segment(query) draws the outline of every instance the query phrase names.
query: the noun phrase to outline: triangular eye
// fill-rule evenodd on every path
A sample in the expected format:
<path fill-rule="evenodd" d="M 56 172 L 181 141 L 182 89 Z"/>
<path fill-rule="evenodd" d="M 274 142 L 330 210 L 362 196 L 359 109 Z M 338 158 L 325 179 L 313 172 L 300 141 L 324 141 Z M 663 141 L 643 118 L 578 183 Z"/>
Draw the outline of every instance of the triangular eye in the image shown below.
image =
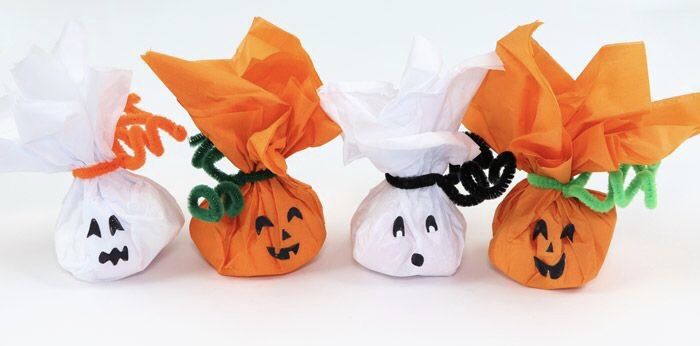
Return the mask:
<path fill-rule="evenodd" d="M 264 216 L 259 216 L 256 220 L 255 224 L 256 230 L 257 235 L 260 235 L 263 227 L 272 227 L 273 223 L 269 220 L 269 218 L 263 215 Z"/>
<path fill-rule="evenodd" d="M 568 238 L 570 242 L 573 242 L 574 239 L 573 238 L 575 230 L 575 226 L 573 224 L 569 224 L 563 228 L 560 239 Z"/>
<path fill-rule="evenodd" d="M 303 219 L 302 215 L 299 209 L 295 207 L 291 207 L 288 212 L 287 218 L 289 223 L 294 217 L 300 218 L 298 219 Z"/>
<path fill-rule="evenodd" d="M 110 232 L 113 237 L 117 231 L 124 231 L 124 229 L 119 221 L 116 217 L 117 216 L 112 215 L 109 219 L 109 222 Z"/>
<path fill-rule="evenodd" d="M 431 226 L 432 228 L 433 233 L 434 232 L 438 230 L 437 224 L 434 216 L 433 215 L 429 215 L 426 219 L 426 229 L 429 234 L 431 231 Z"/>
<path fill-rule="evenodd" d="M 393 236 L 397 238 L 398 233 L 401 232 L 401 236 L 405 236 L 404 223 L 404 219 L 400 216 L 398 216 L 395 220 L 393 224 Z"/>
<path fill-rule="evenodd" d="M 537 236 L 541 234 L 544 238 L 546 240 L 548 240 L 548 234 L 547 225 L 545 221 L 541 219 L 539 219 L 536 223 L 534 229 L 532 240 L 533 238 L 533 240 L 537 238 Z"/>
<path fill-rule="evenodd" d="M 87 234 L 87 238 L 88 238 L 93 235 L 97 236 L 97 237 L 101 238 L 101 233 L 99 225 L 97 221 L 93 218 L 90 223 L 89 230 Z"/>

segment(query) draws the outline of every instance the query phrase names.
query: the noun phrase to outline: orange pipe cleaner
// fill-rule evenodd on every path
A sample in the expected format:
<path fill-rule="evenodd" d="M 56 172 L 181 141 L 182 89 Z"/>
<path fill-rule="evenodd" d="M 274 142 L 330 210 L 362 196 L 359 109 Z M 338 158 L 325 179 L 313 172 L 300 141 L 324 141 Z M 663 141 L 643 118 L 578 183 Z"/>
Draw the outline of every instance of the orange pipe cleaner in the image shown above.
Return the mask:
<path fill-rule="evenodd" d="M 119 118 L 115 131 L 114 141 L 112 149 L 116 156 L 113 160 L 94 164 L 90 166 L 74 169 L 72 173 L 74 177 L 82 179 L 91 179 L 112 172 L 120 168 L 135 170 L 145 165 L 146 149 L 157 156 L 161 156 L 164 152 L 159 130 L 163 130 L 177 141 L 184 141 L 187 135 L 186 130 L 181 126 L 166 118 L 142 110 L 134 105 L 140 101 L 140 96 L 133 93 L 128 96 L 123 116 Z M 122 141 L 134 154 L 130 156 L 123 147 Z"/>

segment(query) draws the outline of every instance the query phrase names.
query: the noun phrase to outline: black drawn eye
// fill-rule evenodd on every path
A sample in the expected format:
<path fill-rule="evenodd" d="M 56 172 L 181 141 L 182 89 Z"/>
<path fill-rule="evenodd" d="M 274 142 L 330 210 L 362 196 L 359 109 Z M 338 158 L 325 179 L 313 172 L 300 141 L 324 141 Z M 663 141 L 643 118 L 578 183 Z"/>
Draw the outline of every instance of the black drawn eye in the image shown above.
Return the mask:
<path fill-rule="evenodd" d="M 401 232 L 401 236 L 405 236 L 404 223 L 404 219 L 400 216 L 398 216 L 395 220 L 393 224 L 393 236 L 396 237 L 399 232 Z"/>
<path fill-rule="evenodd" d="M 536 223 L 534 229 L 532 240 L 533 238 L 533 240 L 537 238 L 537 236 L 541 234 L 544 238 L 546 240 L 548 240 L 548 234 L 547 225 L 545 221 L 541 219 L 539 219 Z"/>
<path fill-rule="evenodd" d="M 434 232 L 438 230 L 437 224 L 434 216 L 433 215 L 429 215 L 426 219 L 426 229 L 429 234 L 431 231 L 431 226 L 432 228 L 433 233 Z"/>
<path fill-rule="evenodd" d="M 299 209 L 295 207 L 291 207 L 288 212 L 287 218 L 288 222 L 290 221 L 295 217 L 300 218 L 298 219 L 303 219 L 302 215 Z"/>
<path fill-rule="evenodd" d="M 263 227 L 272 227 L 273 223 L 269 220 L 269 218 L 263 215 L 264 216 L 259 216 L 256 220 L 255 224 L 256 230 L 257 235 L 260 235 Z"/>
<path fill-rule="evenodd" d="M 87 238 L 94 235 L 100 238 L 101 238 L 101 233 L 99 225 L 96 220 L 96 219 L 93 218 L 90 223 L 89 230 L 87 234 Z"/>
<path fill-rule="evenodd" d="M 573 238 L 575 230 L 575 226 L 572 224 L 567 224 L 562 231 L 560 239 L 568 238 L 570 242 L 573 242 Z"/>
<path fill-rule="evenodd" d="M 124 229 L 119 221 L 116 217 L 117 216 L 112 215 L 109 219 L 109 222 L 110 232 L 113 237 L 117 231 L 124 231 Z"/>

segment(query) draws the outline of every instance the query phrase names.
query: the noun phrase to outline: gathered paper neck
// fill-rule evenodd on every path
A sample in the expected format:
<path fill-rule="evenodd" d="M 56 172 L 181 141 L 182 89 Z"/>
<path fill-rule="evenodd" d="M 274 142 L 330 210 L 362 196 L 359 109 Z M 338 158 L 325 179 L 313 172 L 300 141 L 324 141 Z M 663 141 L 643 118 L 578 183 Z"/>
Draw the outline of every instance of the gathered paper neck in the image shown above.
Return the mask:
<path fill-rule="evenodd" d="M 437 185 L 448 197 L 456 205 L 468 207 L 477 205 L 486 200 L 495 199 L 504 193 L 514 177 L 516 166 L 515 156 L 510 152 L 503 152 L 494 159 L 491 149 L 481 137 L 472 133 L 466 133 L 472 140 L 479 145 L 481 152 L 474 160 L 467 161 L 461 165 L 450 165 L 448 174 L 431 173 L 418 176 L 404 177 L 399 177 L 386 173 L 385 177 L 388 183 L 394 187 L 401 189 L 417 189 Z M 468 193 L 462 195 L 456 186 L 459 182 Z M 488 168 L 488 176 L 483 172 Z"/>
<path fill-rule="evenodd" d="M 190 137 L 190 145 L 196 147 L 192 160 L 192 165 L 196 168 L 202 169 L 211 177 L 218 182 L 215 188 L 204 185 L 195 186 L 191 191 L 188 201 L 188 207 L 193 217 L 209 222 L 218 222 L 224 215 L 235 217 L 242 211 L 244 204 L 243 198 L 240 188 L 246 184 L 270 179 L 276 176 L 273 172 L 268 169 L 250 172 L 239 171 L 235 174 L 227 174 L 219 169 L 214 165 L 224 156 L 208 138 L 201 133 Z M 199 202 L 200 197 L 204 199 L 208 206 L 204 208 L 200 207 Z"/>

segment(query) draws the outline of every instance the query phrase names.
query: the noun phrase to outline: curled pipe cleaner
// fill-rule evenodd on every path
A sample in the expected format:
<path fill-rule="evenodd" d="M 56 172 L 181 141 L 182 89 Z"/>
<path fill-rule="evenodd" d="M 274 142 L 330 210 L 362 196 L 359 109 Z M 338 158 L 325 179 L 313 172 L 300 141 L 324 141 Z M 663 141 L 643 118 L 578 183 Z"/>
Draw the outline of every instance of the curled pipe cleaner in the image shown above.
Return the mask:
<path fill-rule="evenodd" d="M 504 193 L 514 177 L 516 166 L 515 156 L 510 152 L 503 152 L 494 159 L 490 149 L 484 140 L 476 134 L 467 133 L 480 147 L 482 153 L 473 160 L 460 165 L 450 165 L 448 174 L 444 175 L 434 173 L 413 177 L 396 177 L 389 174 L 385 175 L 387 182 L 392 186 L 403 189 L 413 189 L 427 187 L 437 184 L 445 193 L 452 202 L 458 205 L 467 207 L 477 205 L 486 200 L 495 199 Z M 461 182 L 468 194 L 461 194 L 456 185 Z M 488 169 L 488 176 L 483 172 Z"/>
<path fill-rule="evenodd" d="M 242 211 L 244 204 L 243 196 L 240 189 L 244 184 L 270 179 L 276 175 L 267 169 L 249 173 L 240 171 L 233 175 L 226 174 L 214 165 L 224 156 L 207 137 L 200 133 L 190 138 L 190 145 L 196 147 L 192 160 L 192 165 L 196 168 L 202 169 L 218 183 L 214 188 L 204 185 L 195 186 L 191 191 L 188 200 L 188 208 L 193 217 L 209 222 L 218 222 L 224 215 L 235 217 Z M 201 197 L 207 202 L 207 208 L 201 207 L 198 202 Z"/>
<path fill-rule="evenodd" d="M 121 168 L 135 170 L 145 165 L 146 149 L 158 157 L 165 153 L 159 131 L 163 131 L 178 141 L 183 141 L 187 135 L 183 127 L 162 116 L 156 115 L 142 110 L 134 105 L 140 101 L 140 97 L 133 93 L 128 96 L 124 113 L 118 120 L 115 131 L 112 150 L 116 156 L 113 160 L 79 168 L 73 170 L 74 177 L 81 179 L 91 179 L 111 172 Z M 124 148 L 125 144 L 134 154 L 130 156 Z"/>
<path fill-rule="evenodd" d="M 561 183 L 555 179 L 531 173 L 527 176 L 528 181 L 532 186 L 543 189 L 553 189 L 561 191 L 565 197 L 577 199 L 594 211 L 602 213 L 608 212 L 616 206 L 625 207 L 629 205 L 639 191 L 642 191 L 645 197 L 645 206 L 651 210 L 657 206 L 656 174 L 660 164 L 648 165 L 633 165 L 623 164 L 618 171 L 609 172 L 608 181 L 608 195 L 601 200 L 590 192 L 585 187 L 591 176 L 590 172 L 580 174 L 567 184 Z M 635 175 L 625 189 L 625 184 L 630 168 L 635 171 Z"/>

